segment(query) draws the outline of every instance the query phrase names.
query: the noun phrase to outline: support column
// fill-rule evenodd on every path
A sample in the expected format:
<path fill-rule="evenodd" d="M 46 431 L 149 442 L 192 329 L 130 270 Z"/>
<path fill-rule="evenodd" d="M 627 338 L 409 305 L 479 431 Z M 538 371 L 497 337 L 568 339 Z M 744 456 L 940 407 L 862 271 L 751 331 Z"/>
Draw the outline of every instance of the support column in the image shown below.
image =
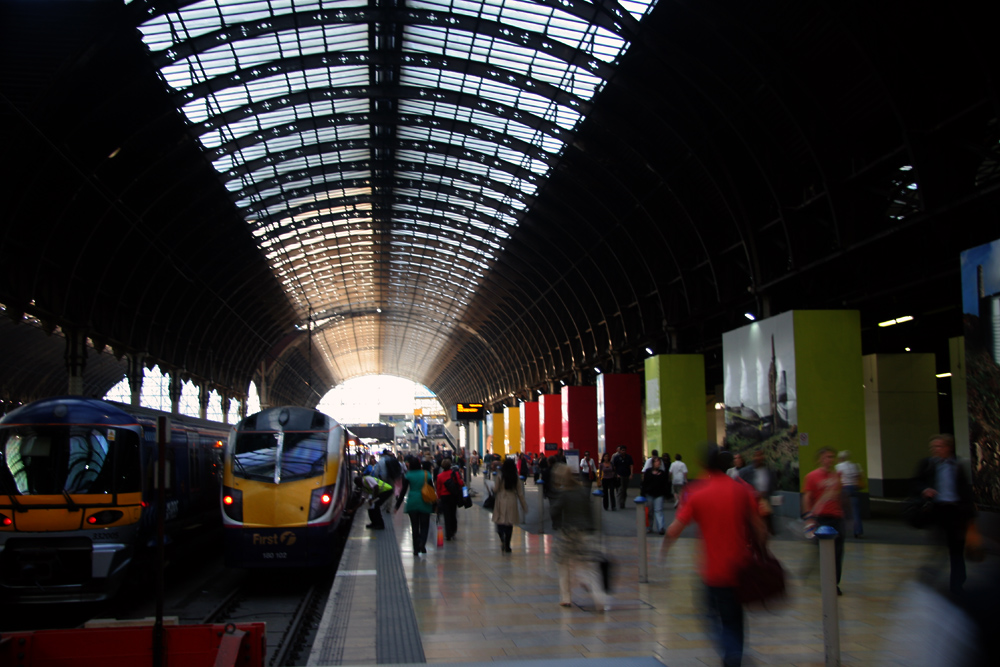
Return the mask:
<path fill-rule="evenodd" d="M 517 407 L 505 407 L 503 416 L 504 420 L 504 448 L 506 454 L 517 454 L 522 451 L 521 432 L 521 410 Z"/>
<path fill-rule="evenodd" d="M 642 429 L 641 380 L 638 374 L 613 374 L 605 373 L 598 376 L 597 383 L 597 459 L 604 452 L 615 452 L 619 446 L 625 446 L 628 453 L 638 462 L 642 457 Z"/>
<path fill-rule="evenodd" d="M 561 449 L 575 449 L 581 452 L 597 452 L 597 391 L 595 386 L 567 386 L 562 388 L 562 428 Z"/>
<path fill-rule="evenodd" d="M 223 423 L 229 423 L 229 414 L 231 402 L 231 398 L 227 391 L 221 394 L 221 399 L 222 419 Z"/>
<path fill-rule="evenodd" d="M 131 353 L 126 355 L 127 367 L 126 374 L 130 389 L 131 399 L 131 406 L 138 407 L 141 403 L 141 392 L 144 379 L 145 367 L 144 365 L 145 355 L 141 353 Z"/>
<path fill-rule="evenodd" d="M 248 415 L 248 396 L 244 396 L 238 399 L 238 412 L 239 420 L 245 419 Z"/>
<path fill-rule="evenodd" d="M 701 452 L 699 447 L 706 440 L 707 428 L 705 409 L 705 388 L 704 357 L 699 354 L 667 354 L 649 357 L 645 361 L 646 395 L 646 430 L 647 446 L 662 453 L 669 452 L 674 459 L 679 452 L 690 470 L 689 478 L 695 477 L 700 469 Z"/>
<path fill-rule="evenodd" d="M 86 346 L 86 337 L 84 333 L 73 330 L 64 330 L 66 345 L 64 358 L 68 374 L 68 395 L 80 396 L 84 394 L 83 376 L 86 364 L 87 353 Z"/>
<path fill-rule="evenodd" d="M 199 418 L 203 419 L 207 419 L 207 411 L 210 398 L 210 390 L 207 384 L 203 382 L 198 388 Z"/>
<path fill-rule="evenodd" d="M 506 455 L 505 427 L 504 426 L 504 412 L 496 412 L 491 415 L 492 423 L 492 454 L 498 454 L 502 457 Z"/>
<path fill-rule="evenodd" d="M 527 453 L 541 452 L 539 445 L 539 437 L 540 433 L 539 424 L 539 402 L 525 402 L 522 408 L 522 421 L 523 431 L 522 444 L 523 450 Z"/>
<path fill-rule="evenodd" d="M 539 420 L 538 451 L 544 455 L 549 456 L 555 453 L 554 449 L 546 451 L 546 444 L 551 444 L 556 449 L 561 448 L 562 434 L 562 402 L 561 395 L 557 393 L 552 393 L 539 396 Z"/>
<path fill-rule="evenodd" d="M 911 477 L 920 460 L 926 456 L 927 437 L 939 430 L 938 401 L 935 354 L 904 353 L 869 355 L 863 356 L 866 443 L 867 459 L 861 457 L 859 449 L 851 446 L 851 460 L 861 465 L 867 474 L 870 494 L 875 497 L 905 497 L 910 493 Z"/>
<path fill-rule="evenodd" d="M 168 393 L 171 405 L 171 414 L 179 414 L 179 405 L 182 391 L 183 383 L 178 372 L 169 372 Z"/>

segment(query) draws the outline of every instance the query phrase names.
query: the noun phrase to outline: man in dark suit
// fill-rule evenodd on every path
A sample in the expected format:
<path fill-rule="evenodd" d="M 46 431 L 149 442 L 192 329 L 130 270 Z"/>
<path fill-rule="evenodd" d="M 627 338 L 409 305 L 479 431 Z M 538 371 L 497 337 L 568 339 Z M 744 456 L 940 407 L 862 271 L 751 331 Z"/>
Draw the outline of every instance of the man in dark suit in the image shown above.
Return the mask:
<path fill-rule="evenodd" d="M 966 567 L 964 557 L 966 531 L 975 514 L 974 496 L 968 473 L 956 458 L 954 437 L 949 434 L 937 434 L 930 439 L 931 456 L 921 461 L 914 479 L 914 494 L 932 501 L 932 522 L 937 537 L 947 545 L 951 565 L 950 586 L 953 593 L 960 593 L 966 579 Z"/>

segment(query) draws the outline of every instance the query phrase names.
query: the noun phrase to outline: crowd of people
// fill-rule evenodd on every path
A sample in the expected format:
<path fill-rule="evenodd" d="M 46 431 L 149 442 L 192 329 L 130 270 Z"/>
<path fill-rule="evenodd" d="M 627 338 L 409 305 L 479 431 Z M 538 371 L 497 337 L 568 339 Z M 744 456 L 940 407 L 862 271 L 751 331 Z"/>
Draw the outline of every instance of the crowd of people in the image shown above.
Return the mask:
<path fill-rule="evenodd" d="M 638 487 L 648 506 L 647 532 L 664 535 L 664 554 L 688 524 L 697 524 L 704 548 L 700 551 L 705 607 L 725 665 L 741 665 L 745 638 L 744 612 L 737 585 L 749 557 L 747 545 L 755 541 L 762 544 L 779 530 L 774 518 L 781 500 L 776 472 L 767 465 L 765 450 L 758 448 L 744 456 L 706 443 L 699 465 L 705 472 L 693 481 L 683 456 L 652 451 L 636 474 L 635 462 L 623 446 L 594 460 L 586 451 L 570 467 L 562 450 L 550 456 L 522 453 L 509 457 L 473 454 L 468 463 L 473 477 L 483 471 L 488 497 L 483 505 L 491 510 L 501 553 L 512 553 L 513 528 L 527 517 L 524 481 L 533 478 L 549 503 L 552 525 L 556 532 L 555 550 L 561 605 L 570 606 L 572 586 L 578 582 L 590 591 L 595 609 L 608 609 L 610 564 L 596 530 L 590 495 L 595 485 L 601 491 L 603 511 L 624 510 L 630 488 Z M 370 529 L 384 528 L 381 510 L 396 495 L 395 510 L 403 506 L 411 522 L 414 557 L 425 555 L 431 515 L 437 514 L 444 527 L 445 540 L 453 540 L 458 530 L 457 508 L 470 505 L 464 460 L 440 452 L 437 456 L 407 457 L 401 464 L 388 450 L 361 471 L 355 482 L 369 501 Z M 951 595 L 960 596 L 966 579 L 965 559 L 976 512 L 968 474 L 956 458 L 954 440 L 949 434 L 931 437 L 931 455 L 922 461 L 913 479 L 913 491 L 923 522 L 946 548 L 951 564 Z M 866 482 L 863 468 L 851 460 L 849 452 L 822 447 L 817 452 L 817 466 L 804 477 L 801 500 L 803 534 L 810 535 L 821 525 L 835 529 L 834 545 L 838 596 L 842 577 L 845 536 L 849 527 L 855 538 L 863 538 L 862 499 Z M 677 513 L 668 527 L 665 504 L 672 501 Z"/>

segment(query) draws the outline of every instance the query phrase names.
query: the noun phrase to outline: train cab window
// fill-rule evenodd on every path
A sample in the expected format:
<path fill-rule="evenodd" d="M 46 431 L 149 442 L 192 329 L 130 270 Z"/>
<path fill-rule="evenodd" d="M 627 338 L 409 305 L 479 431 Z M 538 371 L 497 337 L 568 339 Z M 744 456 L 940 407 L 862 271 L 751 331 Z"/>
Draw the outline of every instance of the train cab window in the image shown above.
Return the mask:
<path fill-rule="evenodd" d="M 16 492 L 22 495 L 56 495 L 65 492 L 77 494 L 101 494 L 130 491 L 138 474 L 138 436 L 129 430 L 84 426 L 43 425 L 30 427 L 22 426 L 0 431 L 0 455 L 4 461 L 0 471 L 5 492 Z M 126 469 L 130 465 L 136 469 L 130 476 Z M 114 455 L 118 455 L 118 463 L 113 463 Z M 116 479 L 116 467 L 122 474 Z"/>
<path fill-rule="evenodd" d="M 277 483 L 318 476 L 325 471 L 328 431 L 312 432 L 306 431 L 268 432 L 238 432 L 235 444 L 232 471 L 236 477 Z"/>

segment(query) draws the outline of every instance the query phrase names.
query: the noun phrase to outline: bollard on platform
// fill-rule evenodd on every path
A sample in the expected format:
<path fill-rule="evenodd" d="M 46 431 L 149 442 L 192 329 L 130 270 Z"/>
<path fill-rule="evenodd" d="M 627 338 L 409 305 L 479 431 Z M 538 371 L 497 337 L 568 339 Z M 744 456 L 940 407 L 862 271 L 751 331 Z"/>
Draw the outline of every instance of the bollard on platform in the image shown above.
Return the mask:
<path fill-rule="evenodd" d="M 838 534 L 832 526 L 821 526 L 815 532 L 816 537 L 820 542 L 820 572 L 823 618 L 825 661 L 826 667 L 840 667 L 839 619 L 838 610 L 836 572 L 835 541 Z"/>
<path fill-rule="evenodd" d="M 638 544 L 638 551 L 639 583 L 648 583 L 647 549 L 645 511 L 644 511 L 646 500 L 641 494 L 633 500 L 636 510 L 636 520 Z"/>

